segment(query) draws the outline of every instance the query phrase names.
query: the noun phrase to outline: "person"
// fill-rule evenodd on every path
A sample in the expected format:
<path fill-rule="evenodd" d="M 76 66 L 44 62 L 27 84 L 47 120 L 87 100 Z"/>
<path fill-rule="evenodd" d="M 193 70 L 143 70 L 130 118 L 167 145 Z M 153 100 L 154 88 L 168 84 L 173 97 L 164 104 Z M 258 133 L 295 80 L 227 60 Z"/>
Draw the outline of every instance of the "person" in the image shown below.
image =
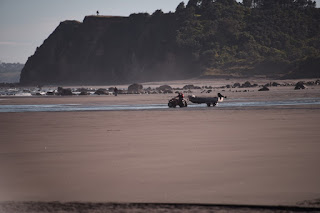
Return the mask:
<path fill-rule="evenodd" d="M 221 101 L 221 98 L 226 98 L 228 97 L 224 96 L 220 93 L 218 93 L 218 96 Z"/>
<path fill-rule="evenodd" d="M 99 16 L 99 11 L 96 11 L 97 16 Z"/>
<path fill-rule="evenodd" d="M 178 96 L 179 102 L 180 103 L 182 103 L 183 97 L 184 99 L 184 94 L 181 92 L 179 92 L 177 98 Z"/>
<path fill-rule="evenodd" d="M 118 92 L 118 90 L 116 86 L 114 89 L 114 95 L 117 96 Z"/>

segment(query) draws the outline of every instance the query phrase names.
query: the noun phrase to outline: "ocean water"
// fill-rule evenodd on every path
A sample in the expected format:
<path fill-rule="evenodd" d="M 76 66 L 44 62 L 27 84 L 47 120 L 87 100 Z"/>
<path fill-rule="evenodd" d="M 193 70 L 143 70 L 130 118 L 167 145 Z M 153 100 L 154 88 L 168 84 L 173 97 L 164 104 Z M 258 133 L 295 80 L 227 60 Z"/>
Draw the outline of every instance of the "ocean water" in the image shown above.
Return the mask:
<path fill-rule="evenodd" d="M 130 105 L 92 105 L 70 104 L 44 104 L 42 105 L 0 105 L 0 113 L 7 112 L 59 112 L 82 111 L 120 111 L 127 110 L 125 111 L 142 110 L 176 110 L 168 108 L 167 104 L 150 104 L 138 105 L 134 104 Z M 238 101 L 227 101 L 220 103 L 213 108 L 239 108 L 244 109 L 252 107 L 261 107 L 284 106 L 312 105 L 320 105 L 320 98 L 303 98 L 301 99 L 288 100 L 282 101 L 278 100 L 268 101 L 244 101 L 246 100 Z M 196 109 L 200 109 L 209 108 L 204 104 L 195 104 L 189 103 L 188 108 Z"/>

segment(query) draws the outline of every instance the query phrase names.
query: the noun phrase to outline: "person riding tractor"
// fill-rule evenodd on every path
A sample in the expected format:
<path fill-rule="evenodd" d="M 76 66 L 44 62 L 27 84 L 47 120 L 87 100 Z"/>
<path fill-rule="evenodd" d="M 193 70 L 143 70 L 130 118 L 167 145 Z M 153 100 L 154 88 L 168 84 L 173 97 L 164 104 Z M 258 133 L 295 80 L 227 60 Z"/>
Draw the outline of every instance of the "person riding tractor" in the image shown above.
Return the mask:
<path fill-rule="evenodd" d="M 177 97 L 179 100 L 179 105 L 182 104 L 183 98 L 184 98 L 184 94 L 181 92 L 179 92 Z"/>

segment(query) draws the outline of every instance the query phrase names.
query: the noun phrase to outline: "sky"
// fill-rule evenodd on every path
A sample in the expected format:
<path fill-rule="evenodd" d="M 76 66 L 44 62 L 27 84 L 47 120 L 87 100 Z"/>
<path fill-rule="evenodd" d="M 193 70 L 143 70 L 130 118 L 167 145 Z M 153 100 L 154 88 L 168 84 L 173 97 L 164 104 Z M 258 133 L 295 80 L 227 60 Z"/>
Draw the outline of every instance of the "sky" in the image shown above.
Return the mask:
<path fill-rule="evenodd" d="M 33 55 L 37 47 L 41 45 L 46 38 L 51 34 L 61 21 L 70 20 L 75 20 L 82 21 L 86 15 L 94 15 L 98 9 L 100 15 L 113 15 L 128 16 L 133 13 L 145 12 L 152 14 L 155 10 L 160 9 L 165 13 L 170 11 L 174 12 L 178 4 L 183 1 L 187 4 L 188 0 L 0 0 L 0 61 L 8 63 L 25 63 L 29 56 Z M 320 0 L 317 0 L 317 6 L 320 5 Z"/>

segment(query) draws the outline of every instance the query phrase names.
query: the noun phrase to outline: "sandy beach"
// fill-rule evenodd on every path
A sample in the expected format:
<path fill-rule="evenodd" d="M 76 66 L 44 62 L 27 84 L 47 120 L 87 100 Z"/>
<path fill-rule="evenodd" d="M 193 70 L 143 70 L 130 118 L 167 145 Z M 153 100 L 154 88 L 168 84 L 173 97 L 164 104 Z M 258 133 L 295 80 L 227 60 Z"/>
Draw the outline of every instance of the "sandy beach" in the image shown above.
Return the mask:
<path fill-rule="evenodd" d="M 175 109 L 143 110 L 55 112 L 30 112 L 0 113 L 0 133 L 1 137 L 0 150 L 0 201 L 121 202 L 152 203 L 186 203 L 272 205 L 297 205 L 300 201 L 320 199 L 320 172 L 319 168 L 320 156 L 320 134 L 319 130 L 320 118 L 320 105 L 309 105 L 293 106 L 235 107 L 209 107 Z M 39 104 L 77 104 L 98 105 L 167 103 L 172 94 L 162 95 L 135 95 L 87 97 L 37 97 L 23 98 L 1 97 L 0 105 Z M 291 87 L 273 88 L 268 92 L 245 92 L 224 91 L 228 98 L 224 103 L 247 100 L 256 101 L 280 100 L 306 97 L 320 98 L 319 86 L 301 91 L 294 91 Z"/>

